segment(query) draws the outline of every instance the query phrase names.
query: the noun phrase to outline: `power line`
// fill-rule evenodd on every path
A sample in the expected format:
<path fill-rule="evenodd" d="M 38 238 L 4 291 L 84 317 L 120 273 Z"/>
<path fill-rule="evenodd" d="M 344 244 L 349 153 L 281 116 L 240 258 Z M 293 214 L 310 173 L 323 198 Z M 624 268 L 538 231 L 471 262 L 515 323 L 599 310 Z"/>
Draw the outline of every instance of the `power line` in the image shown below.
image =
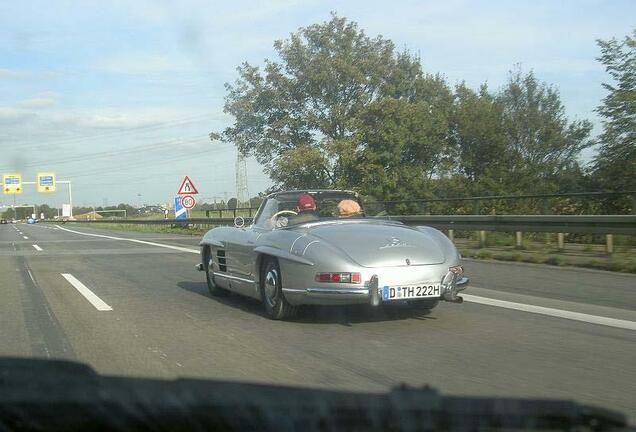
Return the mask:
<path fill-rule="evenodd" d="M 154 130 L 169 127 L 181 126 L 187 124 L 207 119 L 214 120 L 224 119 L 226 117 L 206 115 L 200 115 L 167 121 L 151 125 L 136 126 L 113 131 L 105 132 L 97 134 L 83 135 L 73 137 L 54 139 L 44 143 L 30 144 L 16 144 L 21 149 L 35 148 L 54 144 L 72 144 L 91 139 L 109 137 L 129 133 L 145 132 L 149 130 Z"/>
<path fill-rule="evenodd" d="M 183 138 L 180 138 L 171 140 L 155 143 L 117 150 L 110 150 L 101 152 L 80 154 L 63 158 L 42 160 L 33 162 L 29 162 L 23 165 L 24 168 L 47 166 L 63 164 L 99 158 L 104 158 L 151 150 L 172 146 L 183 142 Z M 187 138 L 187 140 L 201 139 L 204 137 L 197 137 L 195 136 Z M 5 165 L 4 169 L 12 169 Z"/>
<path fill-rule="evenodd" d="M 93 169 L 82 171 L 78 173 L 67 173 L 66 176 L 70 178 L 84 177 L 106 172 L 112 172 L 119 171 L 130 168 L 134 168 L 139 166 L 139 161 L 135 161 L 131 164 L 120 165 L 116 168 L 111 168 Z M 172 163 L 184 160 L 191 159 L 191 158 L 205 153 L 209 153 L 212 149 L 205 149 L 200 151 L 187 153 L 182 155 L 170 155 L 170 159 L 162 161 L 144 160 L 143 162 L 147 164 L 151 163 L 155 165 L 168 163 Z M 223 151 L 232 150 L 232 148 L 225 149 L 215 149 L 218 151 Z M 199 140 L 192 140 L 184 143 L 195 143 Z"/>

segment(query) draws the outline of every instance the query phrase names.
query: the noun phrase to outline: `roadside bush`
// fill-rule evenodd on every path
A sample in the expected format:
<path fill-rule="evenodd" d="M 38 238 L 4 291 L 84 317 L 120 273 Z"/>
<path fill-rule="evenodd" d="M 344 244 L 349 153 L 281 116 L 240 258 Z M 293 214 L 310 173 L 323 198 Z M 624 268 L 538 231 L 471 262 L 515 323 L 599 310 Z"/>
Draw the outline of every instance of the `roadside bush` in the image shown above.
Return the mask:
<path fill-rule="evenodd" d="M 559 256 L 551 255 L 546 258 L 545 257 L 544 263 L 552 265 L 561 266 L 562 266 L 566 265 L 566 261 L 563 257 Z"/>
<path fill-rule="evenodd" d="M 493 257 L 493 253 L 490 251 L 485 250 L 481 250 L 477 252 L 476 257 L 476 258 L 483 259 L 490 259 Z"/>

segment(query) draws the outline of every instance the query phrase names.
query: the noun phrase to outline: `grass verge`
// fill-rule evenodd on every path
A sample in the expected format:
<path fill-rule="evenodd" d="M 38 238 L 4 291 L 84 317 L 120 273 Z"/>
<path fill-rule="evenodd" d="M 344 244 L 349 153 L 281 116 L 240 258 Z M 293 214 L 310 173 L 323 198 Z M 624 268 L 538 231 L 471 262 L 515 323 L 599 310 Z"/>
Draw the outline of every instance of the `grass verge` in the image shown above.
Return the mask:
<path fill-rule="evenodd" d="M 636 256 L 631 253 L 616 253 L 612 255 L 598 256 L 586 256 L 570 254 L 551 253 L 538 251 L 518 251 L 496 250 L 486 248 L 480 249 L 469 249 L 459 247 L 462 257 L 477 259 L 489 259 L 503 261 L 525 262 L 530 263 L 551 265 L 560 267 L 569 266 L 598 269 L 619 272 L 632 273 L 636 273 Z"/>
<path fill-rule="evenodd" d="M 200 236 L 206 233 L 212 227 L 204 227 L 197 225 L 184 226 L 182 225 L 152 225 L 136 224 L 114 223 L 89 223 L 91 224 L 73 223 L 71 222 L 64 225 L 70 227 L 84 227 L 117 231 L 127 231 L 151 233 L 178 234 L 196 236 Z"/>

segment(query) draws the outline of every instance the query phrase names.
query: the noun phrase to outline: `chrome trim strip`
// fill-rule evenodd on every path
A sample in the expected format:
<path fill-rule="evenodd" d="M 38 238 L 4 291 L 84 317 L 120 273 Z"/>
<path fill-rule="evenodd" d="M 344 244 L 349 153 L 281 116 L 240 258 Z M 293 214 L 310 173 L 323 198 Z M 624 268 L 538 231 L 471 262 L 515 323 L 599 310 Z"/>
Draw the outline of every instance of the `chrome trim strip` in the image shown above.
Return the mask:
<path fill-rule="evenodd" d="M 293 251 L 295 244 L 298 240 L 306 236 L 304 234 L 300 236 L 295 239 L 292 243 L 290 247 L 290 254 Z"/>
<path fill-rule="evenodd" d="M 343 295 L 355 295 L 368 296 L 369 290 L 366 288 L 359 289 L 351 288 L 308 288 L 304 291 L 310 294 L 325 294 L 330 295 L 328 294 Z"/>
<path fill-rule="evenodd" d="M 220 277 L 228 279 L 235 280 L 248 283 L 255 283 L 255 281 L 253 280 L 243 278 L 235 276 L 225 274 L 216 272 L 212 272 L 215 277 Z"/>
<path fill-rule="evenodd" d="M 317 240 L 313 240 L 315 241 L 312 241 L 306 245 L 302 253 L 303 257 L 309 247 L 310 246 L 315 243 L 319 243 L 321 241 Z"/>
<path fill-rule="evenodd" d="M 307 292 L 303 289 L 296 289 L 286 288 L 282 288 L 282 291 L 285 292 L 296 294 L 303 294 Z"/>

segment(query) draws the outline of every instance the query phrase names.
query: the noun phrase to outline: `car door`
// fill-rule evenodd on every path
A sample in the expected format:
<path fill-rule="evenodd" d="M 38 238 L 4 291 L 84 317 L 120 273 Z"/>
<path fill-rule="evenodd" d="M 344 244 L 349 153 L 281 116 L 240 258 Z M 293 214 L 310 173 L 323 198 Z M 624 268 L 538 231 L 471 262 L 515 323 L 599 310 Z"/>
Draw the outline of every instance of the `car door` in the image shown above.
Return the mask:
<path fill-rule="evenodd" d="M 251 227 L 237 228 L 226 244 L 227 268 L 229 279 L 230 289 L 245 295 L 258 298 L 258 291 L 255 284 L 256 276 L 254 273 L 254 261 L 255 259 L 253 250 L 255 246 L 255 242 L 262 233 L 261 229 Z"/>

